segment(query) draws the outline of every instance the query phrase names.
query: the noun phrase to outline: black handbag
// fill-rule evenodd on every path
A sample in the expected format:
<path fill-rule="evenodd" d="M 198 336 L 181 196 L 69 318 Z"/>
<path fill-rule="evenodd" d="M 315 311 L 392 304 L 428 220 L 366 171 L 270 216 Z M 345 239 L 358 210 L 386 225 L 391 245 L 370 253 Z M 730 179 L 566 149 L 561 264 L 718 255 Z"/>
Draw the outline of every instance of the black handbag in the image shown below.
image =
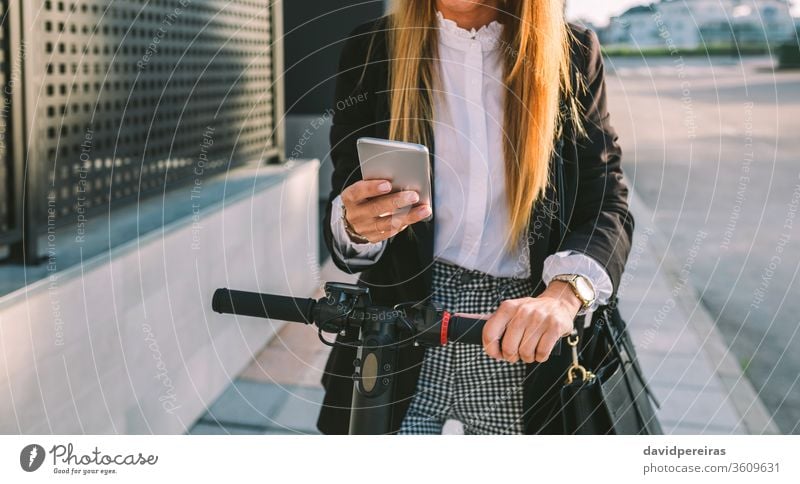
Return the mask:
<path fill-rule="evenodd" d="M 572 351 L 572 362 L 567 371 L 566 381 L 560 391 L 560 407 L 558 411 L 562 420 L 564 434 L 639 434 L 654 435 L 663 433 L 653 407 L 660 405 L 650 390 L 638 363 L 633 343 L 618 309 L 617 298 L 613 297 L 608 305 L 599 307 L 593 314 L 591 323 L 588 328 L 579 327 L 565 339 Z M 556 173 L 559 233 L 563 234 L 567 227 L 564 215 L 565 190 L 562 153 L 563 137 L 559 142 L 556 154 Z"/>
<path fill-rule="evenodd" d="M 567 379 L 560 391 L 560 400 L 564 434 L 593 434 L 655 435 L 663 433 L 653 406 L 659 404 L 649 388 L 638 362 L 634 347 L 614 299 L 609 305 L 599 308 L 593 315 L 591 325 L 578 335 L 577 331 L 566 338 L 573 355 L 572 364 L 567 371 Z"/>

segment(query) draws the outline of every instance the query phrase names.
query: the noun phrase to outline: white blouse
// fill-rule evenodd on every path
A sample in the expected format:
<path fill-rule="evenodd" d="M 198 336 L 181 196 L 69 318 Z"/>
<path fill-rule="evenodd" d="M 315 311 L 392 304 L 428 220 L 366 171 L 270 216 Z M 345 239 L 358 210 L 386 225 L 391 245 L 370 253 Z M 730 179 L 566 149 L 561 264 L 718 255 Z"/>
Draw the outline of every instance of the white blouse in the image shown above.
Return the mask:
<path fill-rule="evenodd" d="M 434 186 L 434 257 L 446 262 L 499 277 L 530 277 L 530 268 L 525 237 L 515 243 L 511 251 L 505 250 L 510 231 L 508 210 L 505 199 L 505 180 L 503 146 L 503 98 L 505 87 L 503 82 L 500 37 L 503 25 L 495 21 L 478 29 L 466 30 L 437 12 L 439 28 L 439 52 L 441 91 L 434 96 L 434 168 L 436 179 Z M 606 303 L 612 292 L 611 280 L 602 265 L 587 255 L 572 251 L 561 251 L 544 260 L 543 280 L 546 284 L 557 274 L 582 274 L 593 284 L 596 296 L 595 306 Z M 341 219 L 341 198 L 333 201 L 331 221 L 337 254 L 354 267 L 377 260 L 385 249 L 386 241 L 374 244 L 355 244 L 348 238 Z"/>

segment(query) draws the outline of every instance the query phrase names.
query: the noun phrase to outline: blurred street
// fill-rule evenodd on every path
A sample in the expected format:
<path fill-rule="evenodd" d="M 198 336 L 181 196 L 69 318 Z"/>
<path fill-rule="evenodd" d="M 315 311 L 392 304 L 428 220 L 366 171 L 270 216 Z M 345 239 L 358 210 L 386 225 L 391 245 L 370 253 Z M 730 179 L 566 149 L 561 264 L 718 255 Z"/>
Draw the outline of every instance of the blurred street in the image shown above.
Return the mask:
<path fill-rule="evenodd" d="M 610 112 L 623 144 L 625 173 L 653 215 L 652 222 L 666 238 L 668 255 L 685 269 L 686 287 L 679 287 L 679 292 L 695 291 L 714 319 L 738 362 L 784 433 L 800 433 L 800 386 L 797 369 L 800 365 L 800 354 L 796 350 L 800 320 L 800 283 L 797 279 L 800 263 L 800 220 L 797 216 L 800 189 L 800 71 L 772 71 L 769 58 L 749 58 L 740 63 L 729 58 L 612 58 L 607 60 Z"/>

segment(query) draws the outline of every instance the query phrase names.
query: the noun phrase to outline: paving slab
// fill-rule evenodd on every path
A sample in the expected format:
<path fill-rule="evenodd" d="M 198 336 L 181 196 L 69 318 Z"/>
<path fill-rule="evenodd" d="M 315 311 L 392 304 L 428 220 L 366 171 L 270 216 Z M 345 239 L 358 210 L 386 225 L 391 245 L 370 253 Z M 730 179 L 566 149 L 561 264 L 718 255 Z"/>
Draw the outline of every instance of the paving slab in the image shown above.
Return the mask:
<path fill-rule="evenodd" d="M 289 394 L 287 398 L 280 407 L 271 426 L 277 431 L 284 429 L 290 429 L 304 433 L 317 434 L 316 422 L 321 408 L 321 404 L 324 396 L 324 392 L 322 388 L 312 387 L 295 387 L 287 390 Z"/>
<path fill-rule="evenodd" d="M 714 322 L 681 271 L 683 261 L 669 260 L 666 240 L 657 227 L 652 212 L 632 190 L 629 207 L 636 221 L 633 248 L 620 294 L 620 311 L 628 323 L 643 369 L 661 403 L 658 413 L 666 434 L 680 434 L 779 433 L 778 429 L 752 386 L 716 328 Z"/>
<path fill-rule="evenodd" d="M 274 417 L 281 405 L 287 398 L 287 392 L 278 385 L 265 384 L 246 380 L 235 380 L 214 403 L 200 420 L 202 422 L 218 422 L 223 426 L 229 424 L 241 427 L 266 428 L 274 422 Z"/>

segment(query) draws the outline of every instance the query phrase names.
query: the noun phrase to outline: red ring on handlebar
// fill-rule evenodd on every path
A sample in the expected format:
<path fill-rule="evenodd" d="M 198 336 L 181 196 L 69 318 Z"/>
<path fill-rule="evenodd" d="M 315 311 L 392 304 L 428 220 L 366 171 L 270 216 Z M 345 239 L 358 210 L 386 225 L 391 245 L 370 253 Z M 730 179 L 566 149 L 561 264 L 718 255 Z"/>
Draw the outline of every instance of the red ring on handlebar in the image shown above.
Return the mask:
<path fill-rule="evenodd" d="M 443 347 L 447 344 L 448 336 L 448 330 L 451 313 L 447 312 L 448 311 L 443 311 L 441 326 L 440 335 L 440 342 Z"/>

